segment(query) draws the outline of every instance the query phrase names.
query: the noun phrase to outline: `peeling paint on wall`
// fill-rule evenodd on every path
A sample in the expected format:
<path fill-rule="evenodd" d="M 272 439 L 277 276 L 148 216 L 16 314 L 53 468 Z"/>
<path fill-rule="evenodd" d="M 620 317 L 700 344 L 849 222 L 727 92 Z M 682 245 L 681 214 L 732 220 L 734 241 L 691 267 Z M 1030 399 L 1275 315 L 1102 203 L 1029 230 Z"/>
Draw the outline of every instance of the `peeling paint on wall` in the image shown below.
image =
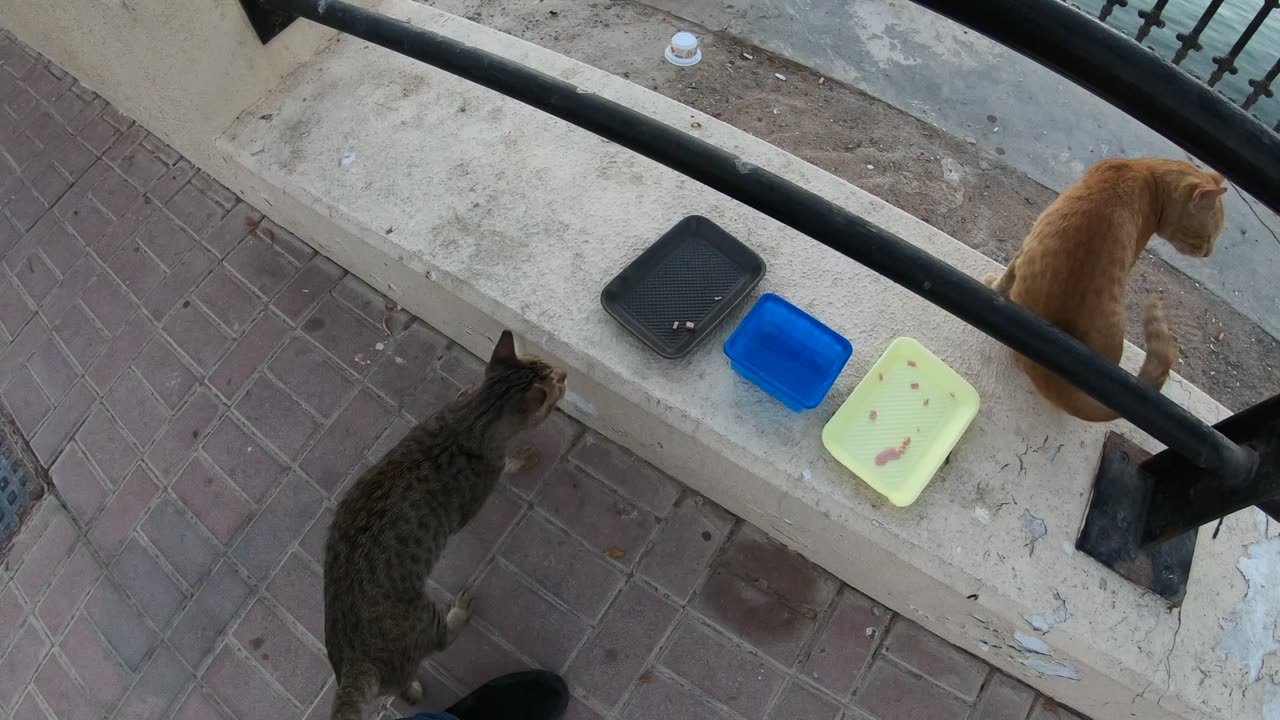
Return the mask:
<path fill-rule="evenodd" d="M 1224 627 L 1216 648 L 1218 654 L 1227 658 L 1233 658 L 1242 666 L 1249 669 L 1251 683 L 1258 681 L 1266 657 L 1280 651 L 1280 641 L 1275 640 L 1280 625 L 1280 604 L 1274 601 L 1280 591 L 1280 538 L 1249 544 L 1247 554 L 1237 562 L 1237 568 L 1247 583 L 1247 590 L 1234 619 Z"/>

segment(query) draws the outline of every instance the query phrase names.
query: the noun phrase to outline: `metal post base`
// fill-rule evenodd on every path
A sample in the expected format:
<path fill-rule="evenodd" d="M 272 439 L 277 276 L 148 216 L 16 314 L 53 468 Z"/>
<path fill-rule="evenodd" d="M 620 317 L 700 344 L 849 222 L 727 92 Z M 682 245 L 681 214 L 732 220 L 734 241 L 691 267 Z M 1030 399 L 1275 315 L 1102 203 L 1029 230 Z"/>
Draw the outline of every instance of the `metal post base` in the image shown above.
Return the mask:
<path fill-rule="evenodd" d="M 1139 541 L 1152 494 L 1152 476 L 1141 472 L 1141 465 L 1150 457 L 1149 453 L 1118 434 L 1109 433 L 1105 442 L 1085 526 L 1077 542 L 1077 548 L 1115 571 L 1130 581 L 1162 596 L 1175 606 L 1180 604 L 1184 596 L 1195 549 L 1196 532 L 1188 531 L 1166 542 L 1141 547 Z"/>
<path fill-rule="evenodd" d="M 292 13 L 270 7 L 259 0 L 240 0 L 240 3 L 261 43 L 265 45 L 295 20 L 297 16 Z"/>

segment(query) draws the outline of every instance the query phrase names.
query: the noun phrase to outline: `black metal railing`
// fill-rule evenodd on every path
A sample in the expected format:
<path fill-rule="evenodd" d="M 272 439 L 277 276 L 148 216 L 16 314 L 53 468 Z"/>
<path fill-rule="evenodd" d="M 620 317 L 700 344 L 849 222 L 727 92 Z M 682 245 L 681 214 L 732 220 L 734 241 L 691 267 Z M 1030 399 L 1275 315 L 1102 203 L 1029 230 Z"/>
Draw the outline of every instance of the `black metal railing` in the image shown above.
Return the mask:
<path fill-rule="evenodd" d="M 1071 4 L 1096 15 L 1098 20 L 1124 33 L 1132 34 L 1139 43 L 1150 40 L 1146 46 L 1210 88 L 1214 88 L 1276 132 L 1280 132 L 1280 103 L 1257 104 L 1260 99 L 1274 97 L 1271 88 L 1280 67 L 1280 15 L 1272 13 L 1280 6 L 1280 0 L 1262 0 L 1256 11 L 1247 8 L 1251 3 L 1227 3 L 1223 0 L 1211 0 L 1206 4 L 1192 0 L 1145 0 L 1146 8 L 1130 7 L 1128 0 L 1071 0 Z M 1207 53 L 1207 64 L 1200 63 L 1209 75 L 1183 64 L 1201 53 Z M 1154 29 L 1168 31 L 1152 35 Z"/>
<path fill-rule="evenodd" d="M 336 0 L 257 0 L 433 66 L 527 104 L 659 162 L 798 231 L 890 279 L 1038 363 L 1111 408 L 1170 448 L 1155 458 L 1165 473 L 1180 477 L 1189 497 L 1202 499 L 1183 519 L 1186 524 L 1166 523 L 1162 532 L 1185 531 L 1203 522 L 1206 511 L 1216 516 L 1280 497 L 1276 456 L 1268 444 L 1256 442 L 1255 434 L 1276 435 L 1260 417 L 1280 416 L 1273 403 L 1250 417 L 1257 422 L 1222 424 L 1234 438 L 1219 432 L 1066 333 L 924 251 L 843 208 L 779 176 L 688 133 L 564 81 L 436 33 Z M 1250 133 L 1226 143 L 1190 142 L 1212 160 L 1225 155 L 1224 167 L 1259 187 L 1280 177 L 1279 138 L 1197 82 L 1193 86 L 1210 97 L 1180 97 L 1177 103 L 1156 94 L 1137 95 L 1154 103 L 1142 112 L 1196 104 L 1200 114 L 1171 125 L 1180 139 L 1195 140 L 1191 127 L 1245 122 L 1268 138 L 1249 153 L 1239 143 L 1257 138 Z M 1054 0 L 988 0 L 973 6 L 1009 6 L 1010 11 L 999 27 L 1014 38 L 1023 32 L 1006 24 L 1022 20 L 1017 5 L 1048 5 L 1086 23 L 1148 56 L 1132 42 Z M 1087 78 L 1109 67 L 1131 67 L 1114 42 L 1102 45 L 1099 58 L 1080 75 Z M 1059 47 L 1065 37 L 1037 38 L 1052 64 L 1062 59 Z M 972 0 L 920 2 L 928 6 L 951 6 L 955 16 Z M 1121 87 L 1094 82 L 1114 95 Z M 1000 40 L 987 26 L 966 22 Z M 1069 22 L 1054 31 L 1071 32 Z M 1107 66 L 1119 54 L 1124 62 Z M 1274 502 L 1267 511 L 1280 516 Z M 1180 77 L 1170 64 L 1160 66 Z"/>

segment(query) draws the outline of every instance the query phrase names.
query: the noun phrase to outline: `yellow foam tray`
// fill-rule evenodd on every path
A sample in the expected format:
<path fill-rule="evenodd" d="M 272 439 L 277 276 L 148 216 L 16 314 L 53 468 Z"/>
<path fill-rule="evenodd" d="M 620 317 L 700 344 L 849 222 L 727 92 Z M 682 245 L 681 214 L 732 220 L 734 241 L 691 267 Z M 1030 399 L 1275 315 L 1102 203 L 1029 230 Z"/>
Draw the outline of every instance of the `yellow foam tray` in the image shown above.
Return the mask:
<path fill-rule="evenodd" d="M 895 339 L 822 430 L 823 443 L 831 455 L 896 506 L 907 507 L 917 499 L 980 410 L 980 396 L 968 382 L 913 338 L 902 337 Z"/>

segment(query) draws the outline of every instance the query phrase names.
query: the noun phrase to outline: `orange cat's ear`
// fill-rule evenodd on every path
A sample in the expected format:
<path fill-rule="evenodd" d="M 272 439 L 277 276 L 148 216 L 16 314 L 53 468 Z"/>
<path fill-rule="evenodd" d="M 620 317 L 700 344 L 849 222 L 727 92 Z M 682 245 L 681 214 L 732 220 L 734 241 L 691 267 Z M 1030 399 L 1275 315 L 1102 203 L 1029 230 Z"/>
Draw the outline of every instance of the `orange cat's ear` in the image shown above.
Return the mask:
<path fill-rule="evenodd" d="M 1216 186 L 1202 186 L 1197 188 L 1193 193 L 1192 200 L 1192 206 L 1193 210 L 1199 213 L 1206 213 L 1211 212 L 1214 208 L 1218 199 L 1228 191 L 1228 188 Z"/>
<path fill-rule="evenodd" d="M 510 331 L 504 330 L 496 344 L 489 362 L 490 367 L 506 365 L 510 365 L 518 363 L 518 357 L 516 353 L 513 334 Z"/>

